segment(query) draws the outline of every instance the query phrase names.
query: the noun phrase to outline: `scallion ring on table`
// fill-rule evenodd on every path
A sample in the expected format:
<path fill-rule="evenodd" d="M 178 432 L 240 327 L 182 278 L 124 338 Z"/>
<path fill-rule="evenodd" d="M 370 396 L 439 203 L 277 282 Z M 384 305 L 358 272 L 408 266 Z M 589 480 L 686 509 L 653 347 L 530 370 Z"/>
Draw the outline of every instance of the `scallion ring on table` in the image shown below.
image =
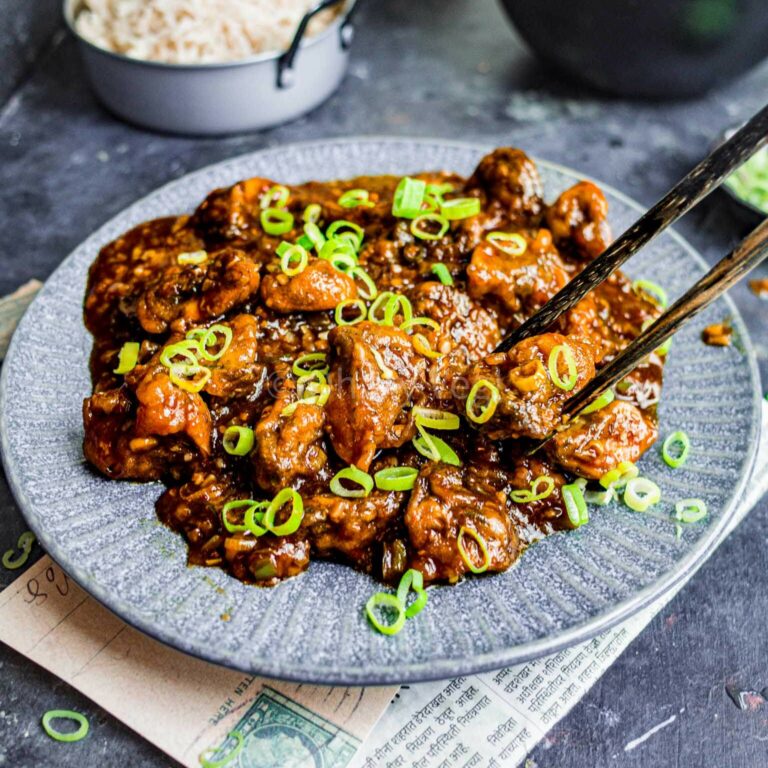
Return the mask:
<path fill-rule="evenodd" d="M 177 255 L 177 263 L 182 266 L 193 265 L 200 265 L 206 262 L 208 258 L 208 253 L 204 249 L 192 252 L 184 252 Z"/>
<path fill-rule="evenodd" d="M 293 374 L 297 377 L 316 372 L 327 374 L 329 370 L 326 353 L 322 352 L 317 352 L 313 353 L 307 353 L 300 356 L 293 362 L 292 369 Z"/>
<path fill-rule="evenodd" d="M 511 500 L 516 503 L 529 503 L 547 498 L 553 493 L 555 485 L 554 479 L 547 475 L 542 475 L 537 477 L 531 482 L 530 489 L 524 489 L 512 491 L 509 495 Z M 540 489 L 542 485 L 544 488 Z"/>
<path fill-rule="evenodd" d="M 396 188 L 393 196 L 392 215 L 398 218 L 415 218 L 422 213 L 421 207 L 426 193 L 426 182 L 406 176 L 401 179 Z"/>
<path fill-rule="evenodd" d="M 639 474 L 638 468 L 631 462 L 623 461 L 614 469 L 609 471 L 602 476 L 599 481 L 601 486 L 606 489 L 611 488 L 618 490 L 624 487 L 629 480 L 636 478 Z"/>
<path fill-rule="evenodd" d="M 462 462 L 454 450 L 444 441 L 440 438 L 428 432 L 423 428 L 417 425 L 419 435 L 415 436 L 412 441 L 413 447 L 423 456 L 432 461 L 439 461 L 454 466 L 461 466 Z"/>
<path fill-rule="evenodd" d="M 350 189 L 345 192 L 339 197 L 337 202 L 340 206 L 345 208 L 366 207 L 373 207 L 374 203 L 370 201 L 370 193 L 364 189 Z"/>
<path fill-rule="evenodd" d="M 260 218 L 260 222 L 262 227 L 267 234 L 275 236 L 285 234 L 293 229 L 294 221 L 293 215 L 287 210 L 280 208 L 271 207 L 261 211 Z"/>
<path fill-rule="evenodd" d="M 8 570 L 17 570 L 26 564 L 36 541 L 35 535 L 30 531 L 25 531 L 17 538 L 17 543 L 18 555 L 12 548 L 4 552 L 2 559 L 2 566 Z"/>
<path fill-rule="evenodd" d="M 309 262 L 309 253 L 304 247 L 298 244 L 294 244 L 286 248 L 280 256 L 280 267 L 283 273 L 291 277 L 298 275 L 305 270 Z"/>
<path fill-rule="evenodd" d="M 674 469 L 681 467 L 686 461 L 688 457 L 690 449 L 690 440 L 687 434 L 682 431 L 675 431 L 664 440 L 662 447 L 662 457 L 666 464 Z"/>
<path fill-rule="evenodd" d="M 233 333 L 231 328 L 222 324 L 214 324 L 208 328 L 206 333 L 202 337 L 199 342 L 200 356 L 209 361 L 214 361 L 218 360 L 224 356 L 232 342 Z M 209 349 L 215 349 L 218 348 L 216 352 L 210 352 Z M 217 335 L 221 335 L 221 340 Z"/>
<path fill-rule="evenodd" d="M 302 217 L 302 220 L 306 223 L 316 224 L 319 220 L 322 214 L 322 208 L 319 204 L 313 203 L 305 207 Z"/>
<path fill-rule="evenodd" d="M 288 536 L 297 531 L 304 516 L 304 509 L 303 500 L 300 494 L 292 488 L 283 488 L 266 507 L 262 521 L 262 525 L 275 536 Z M 278 513 L 289 501 L 291 505 L 291 511 L 287 519 L 282 524 L 276 524 L 275 520 Z"/>
<path fill-rule="evenodd" d="M 644 512 L 649 508 L 659 502 L 661 498 L 661 490 L 657 484 L 647 478 L 641 477 L 636 477 L 629 480 L 624 488 L 623 501 L 632 511 Z"/>
<path fill-rule="evenodd" d="M 411 233 L 417 238 L 425 240 L 437 240 L 443 237 L 449 229 L 449 222 L 445 217 L 440 214 L 432 213 L 426 213 L 416 217 L 411 221 L 410 228 Z"/>
<path fill-rule="evenodd" d="M 245 456 L 252 450 L 254 443 L 254 431 L 250 427 L 237 425 L 230 425 L 225 431 L 223 436 L 222 443 L 225 452 L 231 455 L 238 456 Z"/>
<path fill-rule="evenodd" d="M 563 485 L 561 489 L 561 494 L 568 518 L 572 526 L 575 528 L 587 523 L 589 519 L 588 511 L 584 497 L 582 487 L 576 483 Z"/>
<path fill-rule="evenodd" d="M 479 199 L 474 197 L 466 197 L 462 198 L 456 198 L 442 202 L 440 209 L 440 213 L 449 221 L 465 219 L 479 214 L 481 210 L 481 204 Z"/>
<path fill-rule="evenodd" d="M 486 240 L 500 250 L 512 256 L 521 256 L 527 251 L 527 241 L 523 236 L 517 233 L 511 233 L 500 231 L 494 231 L 486 235 Z"/>
<path fill-rule="evenodd" d="M 80 713 L 70 710 L 49 710 L 42 716 L 41 723 L 44 730 L 49 737 L 60 742 L 71 743 L 79 741 L 86 737 L 89 731 L 89 722 L 85 716 Z M 62 732 L 53 727 L 52 720 L 69 720 L 79 724 L 77 730 L 70 732 Z"/>
<path fill-rule="evenodd" d="M 378 296 L 378 290 L 376 284 L 367 272 L 361 266 L 356 266 L 347 274 L 355 280 L 361 281 L 365 287 L 365 291 L 363 291 L 358 284 L 358 295 L 363 299 L 367 301 L 372 301 Z"/>
<path fill-rule="evenodd" d="M 326 239 L 319 227 L 316 223 L 312 222 L 305 223 L 303 228 L 305 236 L 311 241 L 312 245 L 319 254 L 326 242 Z"/>
<path fill-rule="evenodd" d="M 406 608 L 396 595 L 383 592 L 377 592 L 369 598 L 366 604 L 365 609 L 367 616 L 369 620 L 376 630 L 385 635 L 396 635 L 403 627 L 406 620 Z M 382 608 L 395 612 L 395 619 L 389 623 L 384 623 L 380 621 L 376 613 L 377 610 Z"/>
<path fill-rule="evenodd" d="M 374 488 L 374 480 L 368 473 L 361 470 L 353 464 L 336 473 L 330 482 L 329 487 L 332 493 L 338 496 L 346 498 L 366 498 Z M 354 483 L 360 487 L 357 489 L 349 489 L 342 484 L 342 480 Z"/>
<path fill-rule="evenodd" d="M 454 281 L 452 275 L 444 263 L 436 263 L 431 266 L 431 271 L 443 285 L 452 286 L 454 285 Z"/>
<path fill-rule="evenodd" d="M 466 414 L 469 420 L 477 424 L 483 424 L 487 422 L 492 418 L 501 399 L 500 391 L 496 385 L 486 379 L 479 379 L 473 385 L 468 394 L 465 407 Z M 485 397 L 481 398 L 486 402 L 480 402 L 480 394 L 482 390 Z M 476 409 L 476 405 L 479 405 L 479 409 Z"/>
<path fill-rule="evenodd" d="M 271 207 L 278 208 L 284 208 L 287 204 L 290 196 L 290 192 L 288 188 L 282 185 L 274 185 L 262 194 L 260 198 L 260 209 L 265 210 Z"/>
<path fill-rule="evenodd" d="M 374 474 L 374 481 L 377 488 L 387 491 L 404 491 L 413 489 L 418 475 L 418 469 L 405 466 L 394 466 L 380 470 Z"/>
<path fill-rule="evenodd" d="M 478 533 L 474 529 L 462 526 L 457 537 L 457 546 L 461 557 L 469 570 L 475 574 L 480 574 L 486 571 L 490 564 L 490 555 L 484 538 Z M 463 541 L 464 536 L 467 536 L 475 541 L 483 557 L 483 561 L 479 566 L 473 563 L 467 551 Z"/>
<path fill-rule="evenodd" d="M 198 364 L 184 363 L 176 363 L 170 366 L 168 375 L 171 382 L 180 388 L 190 393 L 198 393 L 204 388 L 211 376 L 211 370 Z"/>
<path fill-rule="evenodd" d="M 459 428 L 460 424 L 460 419 L 458 415 L 454 413 L 437 409 L 418 406 L 415 406 L 412 410 L 413 419 L 417 425 L 425 428 L 443 430 L 455 430 Z"/>
<path fill-rule="evenodd" d="M 365 320 L 368 312 L 365 302 L 361 299 L 347 299 L 342 301 L 335 307 L 334 314 L 334 319 L 337 325 L 353 325 Z M 352 307 L 359 311 L 352 319 L 345 318 L 345 310 Z"/>
<path fill-rule="evenodd" d="M 614 401 L 615 397 L 615 393 L 612 389 L 608 389 L 603 392 L 589 404 L 580 412 L 580 415 L 587 415 L 602 409 Z"/>
<path fill-rule="evenodd" d="M 593 504 L 599 506 L 605 506 L 612 502 L 616 496 L 616 491 L 612 486 L 604 490 L 600 491 L 585 490 L 584 495 L 585 501 L 589 504 Z"/>
<path fill-rule="evenodd" d="M 656 304 L 663 308 L 668 307 L 668 296 L 663 287 L 652 281 L 643 279 L 639 279 L 632 282 L 632 289 L 637 293 L 641 291 L 651 296 Z"/>
<path fill-rule="evenodd" d="M 128 373 L 136 367 L 140 348 L 139 342 L 129 342 L 123 344 L 118 354 L 118 364 L 117 368 L 113 370 L 113 373 L 120 375 Z"/>
<path fill-rule="evenodd" d="M 703 500 L 695 498 L 689 498 L 676 502 L 674 515 L 675 519 L 683 523 L 693 523 L 698 522 L 706 517 L 707 513 L 707 505 Z"/>
<path fill-rule="evenodd" d="M 235 745 L 225 751 L 224 747 L 226 743 L 220 747 L 207 749 L 199 755 L 199 762 L 203 768 L 223 768 L 234 760 L 240 753 L 244 745 L 244 737 L 240 731 L 234 730 L 227 735 L 227 742 L 230 738 L 235 740 Z"/>
<path fill-rule="evenodd" d="M 575 357 L 570 347 L 566 344 L 559 344 L 552 348 L 548 360 L 548 368 L 551 379 L 555 386 L 564 391 L 568 392 L 574 389 L 578 378 L 578 374 Z M 561 357 L 567 368 L 567 373 L 564 378 L 560 376 L 559 367 Z"/>
<path fill-rule="evenodd" d="M 401 578 L 397 589 L 396 596 L 398 600 L 405 609 L 405 615 L 406 619 L 412 618 L 422 611 L 427 603 L 428 597 L 427 592 L 423 585 L 423 576 L 421 572 L 412 568 L 406 571 Z M 416 600 L 409 605 L 407 604 L 408 596 L 411 591 L 416 592 Z"/>
<path fill-rule="evenodd" d="M 353 222 L 343 219 L 332 222 L 327 228 L 325 234 L 326 238 L 330 239 L 335 237 L 343 240 L 347 239 L 356 245 L 356 250 L 359 250 L 364 238 L 364 232 L 363 228 Z"/>

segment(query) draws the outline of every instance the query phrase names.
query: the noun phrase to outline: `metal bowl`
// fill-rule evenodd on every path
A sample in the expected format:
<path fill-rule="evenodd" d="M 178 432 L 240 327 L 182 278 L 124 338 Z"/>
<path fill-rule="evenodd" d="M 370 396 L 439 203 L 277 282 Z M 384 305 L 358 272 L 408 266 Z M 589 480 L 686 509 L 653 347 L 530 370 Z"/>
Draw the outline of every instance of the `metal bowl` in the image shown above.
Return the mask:
<path fill-rule="evenodd" d="M 75 28 L 75 20 L 84 0 L 64 0 L 64 18 L 78 41 L 87 73 L 96 94 L 105 107 L 118 116 L 139 125 L 165 132 L 199 135 L 217 135 L 261 129 L 291 120 L 319 105 L 337 88 L 345 72 L 353 33 L 352 16 L 357 0 L 322 0 L 306 14 L 298 26 L 291 44 L 286 51 L 267 53 L 232 62 L 184 65 L 135 59 L 98 47 L 81 36 Z M 313 37 L 304 39 L 307 26 L 316 13 L 336 5 L 343 5 L 339 14 L 325 30 Z"/>

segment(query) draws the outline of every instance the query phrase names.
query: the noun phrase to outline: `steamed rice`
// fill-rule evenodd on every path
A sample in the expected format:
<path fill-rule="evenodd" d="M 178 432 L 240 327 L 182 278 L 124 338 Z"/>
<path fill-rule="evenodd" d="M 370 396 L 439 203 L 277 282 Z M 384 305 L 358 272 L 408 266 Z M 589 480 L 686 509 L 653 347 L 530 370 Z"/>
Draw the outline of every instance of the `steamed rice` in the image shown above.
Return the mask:
<path fill-rule="evenodd" d="M 78 33 L 96 46 L 137 59 L 183 64 L 212 63 L 239 60 L 261 53 L 281 51 L 288 47 L 301 19 L 318 0 L 86 0 L 74 21 Z M 326 11 L 317 15 L 309 27 L 307 35 L 317 34 L 333 20 L 335 11 Z"/>

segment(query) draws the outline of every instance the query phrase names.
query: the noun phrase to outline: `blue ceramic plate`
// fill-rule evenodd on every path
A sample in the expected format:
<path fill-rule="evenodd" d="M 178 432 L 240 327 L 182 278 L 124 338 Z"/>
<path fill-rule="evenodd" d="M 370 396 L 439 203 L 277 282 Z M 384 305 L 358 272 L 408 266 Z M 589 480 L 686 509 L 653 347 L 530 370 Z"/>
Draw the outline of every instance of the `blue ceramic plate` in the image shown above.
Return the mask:
<path fill-rule="evenodd" d="M 468 174 L 488 148 L 452 143 L 395 139 L 364 139 L 293 145 L 247 155 L 198 171 L 164 187 L 122 212 L 82 244 L 53 274 L 19 325 L 2 371 L 0 428 L 6 473 L 24 516 L 44 547 L 86 590 L 132 625 L 187 653 L 250 672 L 317 683 L 368 684 L 424 680 L 496 668 L 542 655 L 587 638 L 631 615 L 680 580 L 701 562 L 721 534 L 747 481 L 757 444 L 759 392 L 753 353 L 742 321 L 730 300 L 720 300 L 676 336 L 669 358 L 660 413 L 662 435 L 681 428 L 690 435 L 693 450 L 685 467 L 673 472 L 662 463 L 655 447 L 641 460 L 642 472 L 656 480 L 664 491 L 660 511 L 669 512 L 677 498 L 704 497 L 711 513 L 705 522 L 686 527 L 679 541 L 671 523 L 616 506 L 592 511 L 590 523 L 577 531 L 555 535 L 532 547 L 509 572 L 431 590 L 427 609 L 393 638 L 371 631 L 362 608 L 377 585 L 371 578 L 340 565 L 314 562 L 306 573 L 271 590 L 246 586 L 217 569 L 188 568 L 184 541 L 157 521 L 153 505 L 162 487 L 104 480 L 90 471 L 82 456 L 81 402 L 90 392 L 88 362 L 91 340 L 81 321 L 86 272 L 101 246 L 147 218 L 190 211 L 211 190 L 250 176 L 265 176 L 289 183 L 376 173 L 402 174 L 424 169 L 449 169 Z M 678 236 L 668 232 L 629 263 L 627 272 L 663 283 L 674 298 L 704 272 L 703 260 Z M 735 338 L 731 348 L 709 348 L 699 341 L 702 327 L 730 316 Z M 620 231 L 637 217 L 639 206 L 606 186 L 614 232 Z M 574 171 L 541 162 L 548 200 L 583 176 Z"/>

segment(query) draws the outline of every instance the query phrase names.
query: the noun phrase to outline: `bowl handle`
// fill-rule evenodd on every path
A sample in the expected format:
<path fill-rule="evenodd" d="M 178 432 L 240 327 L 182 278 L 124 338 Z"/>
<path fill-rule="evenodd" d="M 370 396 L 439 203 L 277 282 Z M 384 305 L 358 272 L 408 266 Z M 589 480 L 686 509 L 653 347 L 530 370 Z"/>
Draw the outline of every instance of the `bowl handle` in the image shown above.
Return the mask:
<path fill-rule="evenodd" d="M 324 10 L 345 1 L 343 0 L 323 0 L 308 11 L 301 20 L 291 43 L 287 50 L 277 59 L 277 88 L 284 89 L 292 87 L 295 80 L 294 63 L 302 40 L 309 24 L 313 17 Z M 339 29 L 341 49 L 347 50 L 351 44 L 353 33 L 351 18 L 355 2 L 342 22 Z"/>

